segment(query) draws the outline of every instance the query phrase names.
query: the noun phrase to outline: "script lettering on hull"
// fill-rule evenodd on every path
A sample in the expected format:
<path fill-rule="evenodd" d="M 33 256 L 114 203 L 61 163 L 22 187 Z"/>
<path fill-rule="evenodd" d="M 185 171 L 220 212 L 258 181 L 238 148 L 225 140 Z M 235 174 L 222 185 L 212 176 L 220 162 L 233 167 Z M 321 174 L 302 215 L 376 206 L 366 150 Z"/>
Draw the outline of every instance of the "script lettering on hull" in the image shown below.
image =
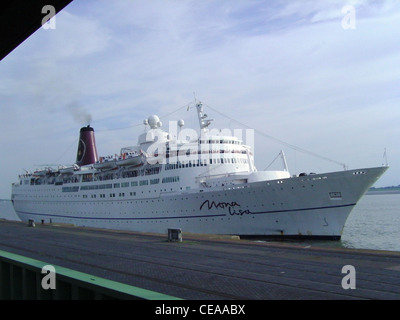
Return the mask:
<path fill-rule="evenodd" d="M 241 205 L 234 201 L 230 202 L 218 202 L 207 200 L 205 200 L 200 206 L 200 210 L 204 209 L 203 208 L 203 207 L 208 209 L 209 210 L 213 209 L 213 208 L 217 209 L 221 208 L 222 209 L 228 209 L 228 213 L 232 216 L 237 215 L 241 216 L 247 214 L 251 214 L 253 213 L 249 210 L 243 210 L 236 207 L 241 207 L 239 206 Z"/>

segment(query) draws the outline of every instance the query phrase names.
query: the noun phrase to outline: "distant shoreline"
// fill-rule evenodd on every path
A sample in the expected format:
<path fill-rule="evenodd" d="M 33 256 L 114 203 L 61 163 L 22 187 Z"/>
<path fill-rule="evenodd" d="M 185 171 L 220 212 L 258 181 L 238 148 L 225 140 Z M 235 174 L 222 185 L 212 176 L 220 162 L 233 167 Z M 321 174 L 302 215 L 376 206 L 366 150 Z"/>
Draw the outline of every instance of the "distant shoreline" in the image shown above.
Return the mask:
<path fill-rule="evenodd" d="M 400 194 L 400 185 L 398 186 L 387 187 L 375 188 L 373 187 L 368 190 L 366 194 L 368 195 L 372 195 L 389 194 Z"/>
<path fill-rule="evenodd" d="M 377 195 L 394 194 L 400 194 L 400 191 L 398 190 L 396 191 L 367 191 L 365 195 Z"/>

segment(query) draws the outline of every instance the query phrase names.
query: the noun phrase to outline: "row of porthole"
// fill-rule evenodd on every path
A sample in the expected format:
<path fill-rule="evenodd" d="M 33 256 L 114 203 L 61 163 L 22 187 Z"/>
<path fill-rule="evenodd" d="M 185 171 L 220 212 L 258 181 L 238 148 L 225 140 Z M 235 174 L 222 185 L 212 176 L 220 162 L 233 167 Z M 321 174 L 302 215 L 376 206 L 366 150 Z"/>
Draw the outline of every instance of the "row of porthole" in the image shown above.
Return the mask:
<path fill-rule="evenodd" d="M 110 202 L 109 200 L 106 201 L 102 200 L 104 201 L 99 201 L 91 202 L 87 201 L 71 202 L 67 202 L 45 201 L 41 201 L 35 202 L 35 204 L 40 205 L 47 205 L 50 203 L 49 202 L 59 207 L 59 206 L 63 206 L 68 205 L 66 206 L 76 205 L 93 206 L 114 205 L 113 201 Z M 130 204 L 135 205 L 139 204 L 139 201 L 140 201 L 140 204 L 149 203 L 153 203 L 157 200 L 157 203 L 166 201 L 162 199 L 159 199 L 155 200 L 145 200 L 127 201 L 118 201 L 114 203 L 120 205 L 125 205 Z M 171 201 L 181 201 L 188 200 L 188 198 L 172 198 L 168 200 Z M 185 210 L 181 209 L 180 212 L 188 212 L 188 209 Z M 259 205 L 260 205 L 265 208 L 265 204 L 261 203 Z M 277 204 L 273 201 L 272 206 L 274 206 Z M 257 205 L 256 204 L 252 206 L 256 209 Z M 280 205 L 285 205 L 281 201 Z M 205 196 L 201 196 L 202 200 Z M 196 209 L 192 209 L 192 211 L 196 211 Z M 198 197 L 195 198 L 198 199 Z M 154 213 L 154 211 L 151 212 Z M 158 211 L 155 212 L 158 213 Z M 169 213 L 169 211 L 166 212 Z"/>
<path fill-rule="evenodd" d="M 91 197 L 91 198 L 99 196 L 102 198 L 106 197 L 106 194 L 103 193 L 99 194 L 95 194 L 91 193 L 87 194 L 72 194 L 52 195 L 42 195 L 47 191 L 42 191 L 44 192 L 40 192 L 38 195 L 20 194 L 19 195 L 20 197 L 31 198 L 76 198 L 81 197 L 84 199 Z M 120 197 L 125 197 L 125 193 L 120 192 L 122 193 L 115 194 L 117 193 L 111 193 L 107 195 L 111 198 Z M 135 196 L 138 194 L 135 192 L 130 192 L 130 196 Z M 152 190 L 149 190 L 148 193 L 151 193 Z M 157 189 L 152 191 L 157 192 Z M 142 191 L 141 194 L 144 194 L 144 191 Z"/>
<path fill-rule="evenodd" d="M 83 196 L 80 194 L 66 194 L 64 195 L 53 195 L 47 196 L 48 197 L 52 198 L 57 197 L 64 197 L 71 198 Z M 156 188 L 152 190 L 148 190 L 148 193 L 151 193 L 151 191 L 157 192 Z M 132 196 L 136 196 L 136 192 L 131 192 L 130 195 Z M 38 195 L 36 196 L 30 196 L 33 197 L 47 197 L 46 196 Z M 118 194 L 119 197 L 125 197 L 125 194 Z M 110 197 L 116 197 L 116 196 L 115 192 L 114 194 L 110 194 Z M 248 191 L 249 194 L 252 193 L 256 192 L 254 191 Z M 209 195 L 212 197 L 216 196 L 213 194 Z M 94 194 L 86 194 L 86 196 L 89 195 L 96 195 Z M 142 189 L 141 194 L 144 194 L 144 192 Z M 41 191 L 40 194 L 43 194 L 44 191 Z M 242 190 L 241 194 L 245 193 Z M 218 196 L 221 196 L 221 194 L 216 195 Z M 46 191 L 50 191 L 52 190 L 44 190 Z M 163 192 L 162 188 L 160 191 Z M 226 192 L 224 195 L 227 196 Z M 55 191 L 54 188 L 52 191 Z M 166 192 L 165 188 L 164 191 L 165 192 Z M 172 189 L 169 191 L 173 191 Z"/>
<path fill-rule="evenodd" d="M 107 221 L 108 220 L 102 220 L 98 221 L 90 219 L 86 220 L 84 218 L 80 220 L 82 221 L 80 222 L 91 222 L 91 223 L 95 222 L 99 224 L 103 224 L 104 222 L 113 223 L 131 223 L 129 224 L 136 223 L 170 223 L 171 221 L 167 219 L 157 220 L 158 219 L 149 220 L 151 219 L 143 220 L 121 220 L 115 219 Z M 188 222 L 191 220 L 187 219 L 173 219 L 172 221 L 176 223 L 176 222 L 180 223 L 181 222 Z M 203 220 L 207 222 L 210 221 L 216 221 L 216 219 L 214 218 L 205 218 L 207 219 L 202 218 L 204 219 L 199 219 L 199 221 L 203 221 Z M 64 218 L 63 220 L 65 221 L 74 222 L 77 220 L 76 219 L 68 218 Z M 228 217 L 226 218 L 220 218 L 220 221 L 228 220 L 228 222 L 232 218 Z M 53 220 L 58 218 L 56 217 L 52 218 L 52 222 L 54 222 Z M 238 217 L 239 219 L 243 219 L 243 217 Z M 255 216 L 251 218 L 255 219 Z"/>
<path fill-rule="evenodd" d="M 220 194 L 214 195 L 216 194 L 211 194 L 209 195 L 211 198 L 225 196 L 229 196 L 225 193 L 224 195 Z M 63 197 L 66 198 L 76 198 L 81 196 L 76 194 L 74 195 L 64 195 Z M 45 196 L 30 196 L 31 198 L 34 197 L 34 198 L 41 197 L 43 198 Z M 188 196 L 184 198 L 179 199 L 181 200 L 189 200 Z M 255 191 L 248 191 L 249 194 L 253 193 L 253 194 L 257 192 Z M 117 196 L 121 197 L 125 197 L 125 194 L 121 195 L 120 194 Z M 58 197 L 62 197 L 63 196 L 50 196 L 50 198 Z M 169 201 L 178 200 L 177 198 L 174 199 L 170 198 Z M 116 195 L 112 193 L 112 197 L 116 197 Z M 136 196 L 136 193 L 132 194 L 134 195 L 131 194 L 131 196 Z M 147 200 L 135 200 L 138 201 L 149 201 Z M 280 190 L 284 191 L 284 188 L 280 188 Z M 307 186 L 303 185 L 302 188 L 304 188 Z M 261 192 L 264 192 L 263 188 L 262 190 L 261 188 Z M 291 187 L 292 190 L 294 190 L 294 187 Z M 272 189 L 272 191 L 277 191 L 274 189 Z M 314 185 L 311 185 L 311 187 L 314 187 Z M 100 197 L 103 194 L 99 194 Z M 101 197 L 99 198 L 105 198 L 103 197 L 105 196 Z M 204 196 L 200 196 L 203 198 L 204 198 Z M 243 194 L 243 191 L 240 193 Z M 155 192 L 157 191 L 155 190 L 154 190 Z M 198 199 L 198 197 L 195 198 Z M 153 201 L 155 200 L 150 200 Z M 163 201 L 165 200 L 160 200 Z"/>
<path fill-rule="evenodd" d="M 313 188 L 315 186 L 313 184 L 309 186 Z M 279 189 L 282 191 L 285 189 L 282 187 Z M 306 188 L 306 186 L 304 185 L 302 185 L 302 188 Z M 296 189 L 292 186 L 291 189 L 292 190 Z M 276 189 L 272 189 L 271 191 L 276 191 Z M 264 190 L 260 191 L 263 192 L 263 191 Z"/>
<path fill-rule="evenodd" d="M 140 201 L 141 204 L 145 203 L 149 203 L 151 201 L 153 204 L 155 201 L 159 202 L 163 202 L 167 200 L 162 199 L 158 199 L 156 200 L 141 200 L 129 201 L 130 200 L 126 201 L 117 202 L 117 204 L 128 204 L 128 203 L 132 204 L 136 204 Z M 84 201 L 80 201 L 80 203 L 90 205 L 96 205 L 104 204 L 104 201 L 88 202 Z M 175 201 L 182 200 L 180 201 L 189 200 L 188 196 L 184 198 L 182 197 L 178 198 L 170 198 L 169 201 Z M 227 195 L 226 193 L 222 194 L 214 194 L 208 195 L 212 198 L 224 196 L 228 196 Z M 71 205 L 70 201 L 65 203 L 61 202 L 53 202 L 60 205 L 65 204 Z M 203 199 L 206 197 L 203 195 L 201 195 L 200 198 Z M 248 193 L 254 193 L 257 191 L 250 191 Z M 200 199 L 199 196 L 196 196 L 196 199 Z M 263 204 L 261 204 L 262 207 L 266 206 Z M 275 206 L 275 203 L 272 203 L 273 206 Z M 312 188 L 315 185 L 311 185 Z M 262 188 L 261 191 L 265 191 Z M 276 189 L 272 189 L 273 192 Z M 46 203 L 47 202 L 43 202 L 42 204 Z M 294 187 L 291 188 L 294 189 Z M 280 189 L 283 190 L 283 188 Z M 243 194 L 243 192 L 240 193 Z M 110 203 L 113 204 L 113 202 Z M 283 203 L 280 204 L 283 205 Z M 183 212 L 182 209 L 181 212 Z M 303 188 L 305 187 L 304 185 Z"/>

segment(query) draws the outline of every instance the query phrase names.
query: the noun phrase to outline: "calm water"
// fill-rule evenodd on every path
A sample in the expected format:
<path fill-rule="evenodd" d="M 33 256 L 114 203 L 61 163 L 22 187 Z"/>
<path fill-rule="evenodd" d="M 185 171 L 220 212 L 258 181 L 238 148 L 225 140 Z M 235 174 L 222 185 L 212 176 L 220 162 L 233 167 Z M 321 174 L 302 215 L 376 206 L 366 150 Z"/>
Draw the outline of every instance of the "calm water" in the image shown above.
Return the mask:
<path fill-rule="evenodd" d="M 341 241 L 305 241 L 300 243 L 303 245 L 340 247 L 383 250 L 400 251 L 400 194 L 382 194 L 378 195 L 366 195 L 361 200 L 350 215 L 346 223 L 343 233 Z M 0 219 L 15 220 L 19 220 L 15 213 L 9 200 L 0 200 Z"/>
<path fill-rule="evenodd" d="M 366 195 L 361 200 L 350 215 L 345 226 L 341 242 L 343 247 L 385 250 L 400 251 L 400 194 L 384 194 L 380 195 Z"/>

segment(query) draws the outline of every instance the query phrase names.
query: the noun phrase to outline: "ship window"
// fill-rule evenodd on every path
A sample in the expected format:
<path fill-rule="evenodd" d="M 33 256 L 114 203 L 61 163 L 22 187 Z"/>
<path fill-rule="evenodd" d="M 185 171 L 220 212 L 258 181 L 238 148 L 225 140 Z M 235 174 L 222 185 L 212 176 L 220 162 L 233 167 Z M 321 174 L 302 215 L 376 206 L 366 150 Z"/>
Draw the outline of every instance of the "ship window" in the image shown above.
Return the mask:
<path fill-rule="evenodd" d="M 75 186 L 73 187 L 64 187 L 62 188 L 62 192 L 78 192 L 79 190 L 79 186 Z"/>
<path fill-rule="evenodd" d="M 162 179 L 162 183 L 166 183 L 175 182 L 179 181 L 179 176 L 175 176 L 171 177 L 166 177 Z"/>

